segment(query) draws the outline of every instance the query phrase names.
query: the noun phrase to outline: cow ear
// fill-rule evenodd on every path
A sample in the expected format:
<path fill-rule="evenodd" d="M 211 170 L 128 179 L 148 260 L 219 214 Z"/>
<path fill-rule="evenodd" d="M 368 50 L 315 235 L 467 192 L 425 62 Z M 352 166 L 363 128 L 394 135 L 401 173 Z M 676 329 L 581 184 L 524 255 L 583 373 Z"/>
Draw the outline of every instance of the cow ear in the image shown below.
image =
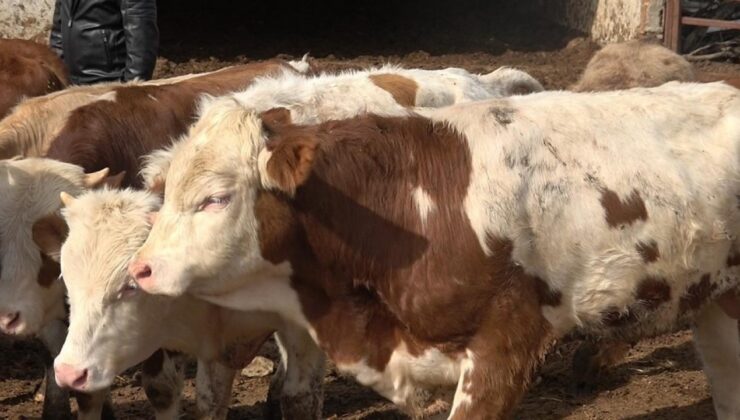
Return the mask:
<path fill-rule="evenodd" d="M 289 110 L 283 107 L 278 107 L 276 108 L 272 108 L 259 114 L 259 116 L 262 122 L 263 129 L 270 134 L 280 131 L 280 128 L 291 124 L 291 115 Z"/>
<path fill-rule="evenodd" d="M 60 250 L 63 243 L 67 236 L 68 228 L 64 220 L 59 215 L 53 214 L 37 220 L 33 225 L 32 230 L 32 238 L 43 254 L 49 257 L 56 262 L 60 262 Z"/>
<path fill-rule="evenodd" d="M 265 188 L 276 188 L 291 196 L 295 194 L 295 190 L 308 179 L 312 168 L 318 142 L 314 137 L 304 135 L 281 139 L 260 152 L 258 160 L 262 182 Z"/>

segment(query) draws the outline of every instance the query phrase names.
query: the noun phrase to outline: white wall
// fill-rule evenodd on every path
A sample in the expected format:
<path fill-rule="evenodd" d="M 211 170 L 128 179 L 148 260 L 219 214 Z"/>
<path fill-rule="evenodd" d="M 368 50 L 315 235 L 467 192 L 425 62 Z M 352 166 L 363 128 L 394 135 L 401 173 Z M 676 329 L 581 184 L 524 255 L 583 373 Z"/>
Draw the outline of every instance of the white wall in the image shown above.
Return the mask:
<path fill-rule="evenodd" d="M 665 0 L 536 0 L 533 5 L 556 21 L 567 26 L 590 34 L 595 41 L 602 43 L 615 42 L 638 38 L 644 36 L 662 36 L 662 17 Z"/>
<path fill-rule="evenodd" d="M 48 37 L 50 30 L 54 4 L 54 0 L 0 0 L 0 37 L 7 38 L 17 38 L 32 39 L 37 41 L 48 42 Z"/>

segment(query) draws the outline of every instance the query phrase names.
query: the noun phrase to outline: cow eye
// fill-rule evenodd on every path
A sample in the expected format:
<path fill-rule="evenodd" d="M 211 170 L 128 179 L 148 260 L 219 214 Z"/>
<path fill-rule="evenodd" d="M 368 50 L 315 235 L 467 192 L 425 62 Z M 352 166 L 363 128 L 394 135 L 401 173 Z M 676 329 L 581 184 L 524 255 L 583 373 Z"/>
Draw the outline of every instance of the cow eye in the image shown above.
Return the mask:
<path fill-rule="evenodd" d="M 197 211 L 211 211 L 220 210 L 226 207 L 230 203 L 231 197 L 228 195 L 215 195 L 207 198 L 202 202 Z"/>
<path fill-rule="evenodd" d="M 136 282 L 131 278 L 122 286 L 118 293 L 116 297 L 118 300 L 128 298 L 134 296 L 138 294 L 139 288 Z"/>

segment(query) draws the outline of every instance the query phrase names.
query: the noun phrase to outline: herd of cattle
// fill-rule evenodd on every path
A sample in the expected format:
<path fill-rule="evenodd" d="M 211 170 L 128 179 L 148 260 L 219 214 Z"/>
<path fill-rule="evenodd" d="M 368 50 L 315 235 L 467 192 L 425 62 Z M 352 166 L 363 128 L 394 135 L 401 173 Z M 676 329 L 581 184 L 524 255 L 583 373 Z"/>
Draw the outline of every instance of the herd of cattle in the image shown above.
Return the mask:
<path fill-rule="evenodd" d="M 10 336 L 40 338 L 55 360 L 48 363 L 44 408 L 45 418 L 70 416 L 69 391 L 77 398 L 79 419 L 113 416 L 107 391 L 119 373 L 142 362 L 142 384 L 158 419 L 178 419 L 185 355 L 197 357 L 197 410 L 202 418 L 226 418 L 235 375 L 274 333 L 281 359 L 269 390 L 266 418 L 320 419 L 326 358 L 415 417 L 472 419 L 509 418 L 546 352 L 558 340 L 576 336 L 599 342 L 578 353 L 585 373 L 599 371 L 611 349 L 626 349 L 629 342 L 691 324 L 719 419 L 740 419 L 740 170 L 740 96 L 736 80 L 698 84 L 690 63 L 660 46 L 635 42 L 606 46 L 592 59 L 579 82 L 568 91 L 545 91 L 539 82 L 524 72 L 505 67 L 480 76 L 461 69 L 425 70 L 389 66 L 330 74 L 306 60 L 253 63 L 202 74 L 145 82 L 68 87 L 63 65 L 43 47 L 24 41 L 0 40 L 0 169 L 0 330 Z"/>

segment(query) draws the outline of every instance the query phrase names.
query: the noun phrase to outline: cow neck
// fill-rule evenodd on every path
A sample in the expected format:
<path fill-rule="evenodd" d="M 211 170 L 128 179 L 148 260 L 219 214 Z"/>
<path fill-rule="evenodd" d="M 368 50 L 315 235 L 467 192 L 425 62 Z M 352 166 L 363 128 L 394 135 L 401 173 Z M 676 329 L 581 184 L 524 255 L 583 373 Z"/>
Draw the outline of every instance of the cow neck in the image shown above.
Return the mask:
<path fill-rule="evenodd" d="M 365 116 L 306 128 L 320 140 L 311 175 L 292 198 L 273 192 L 261 192 L 257 198 L 256 215 L 260 225 L 260 244 L 263 257 L 272 262 L 289 261 L 292 268 L 291 287 L 297 291 L 303 313 L 315 331 L 319 342 L 337 363 L 356 361 L 358 353 L 377 369 L 383 369 L 394 349 L 403 344 L 412 353 L 433 346 L 448 353 L 460 352 L 478 327 L 483 309 L 508 283 L 510 252 L 498 252 L 495 259 L 485 254 L 462 208 L 471 174 L 470 153 L 464 138 L 446 126 L 420 117 L 398 118 Z M 501 238 L 490 238 L 489 247 L 511 250 L 511 242 Z M 439 312 L 450 314 L 439 318 Z"/>

